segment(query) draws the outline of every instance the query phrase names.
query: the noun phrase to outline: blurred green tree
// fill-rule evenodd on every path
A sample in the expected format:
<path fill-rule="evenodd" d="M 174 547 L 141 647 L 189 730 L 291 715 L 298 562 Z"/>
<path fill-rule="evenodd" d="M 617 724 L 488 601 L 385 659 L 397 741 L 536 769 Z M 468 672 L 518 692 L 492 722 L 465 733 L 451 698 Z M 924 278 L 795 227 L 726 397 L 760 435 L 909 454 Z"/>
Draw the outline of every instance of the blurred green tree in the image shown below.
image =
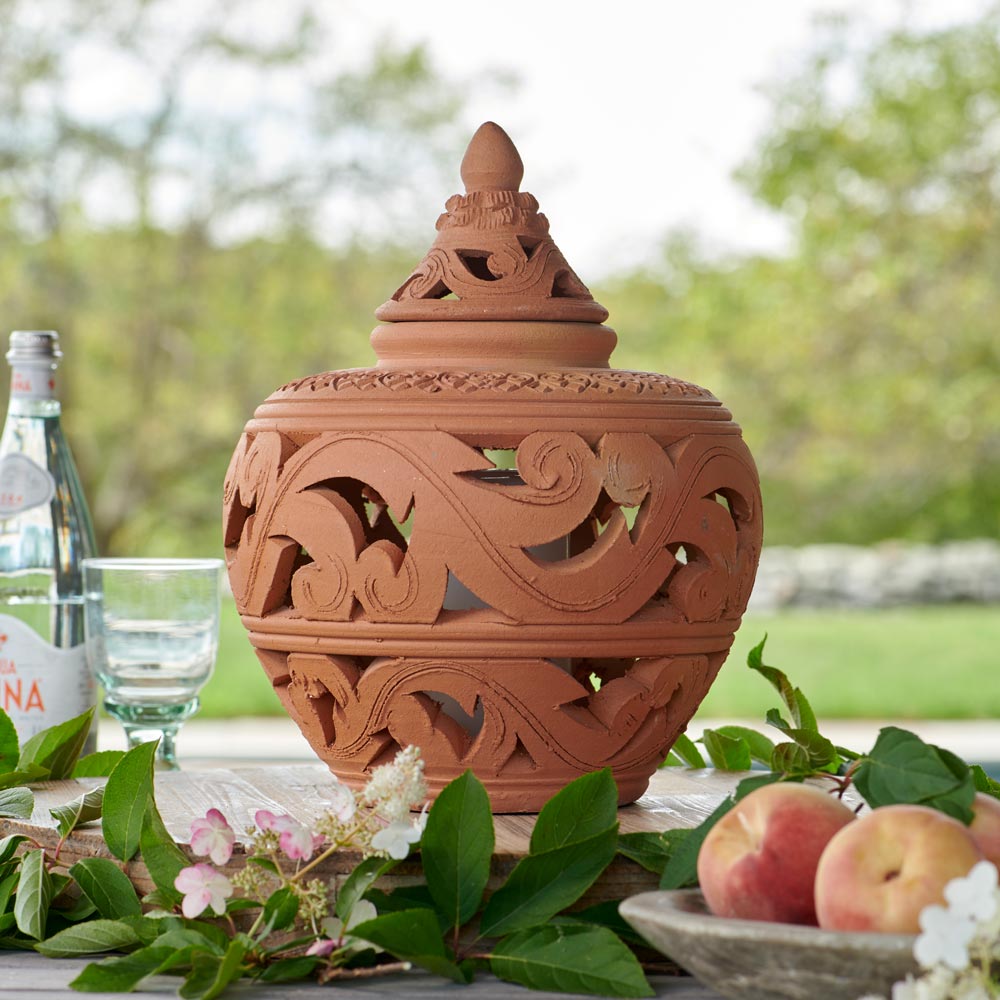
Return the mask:
<path fill-rule="evenodd" d="M 336 43 L 321 2 L 301 0 L 279 5 L 225 2 L 180 9 L 165 0 L 0 0 L 0 312 L 9 326 L 53 327 L 64 335 L 66 421 L 91 504 L 102 551 L 159 554 L 219 549 L 218 508 L 223 473 L 241 426 L 268 392 L 293 376 L 365 362 L 373 306 L 386 299 L 416 258 L 401 249 L 411 232 L 407 192 L 442 191 L 444 163 L 451 167 L 461 148 L 455 120 L 460 89 L 437 76 L 424 50 L 379 45 L 364 53 Z"/>
<path fill-rule="evenodd" d="M 784 216 L 792 237 L 787 255 L 721 261 L 707 257 L 690 238 L 674 237 L 658 265 L 606 284 L 600 296 L 625 335 L 616 358 L 639 367 L 651 364 L 710 386 L 735 412 L 758 459 L 764 489 L 767 541 L 797 543 L 815 540 L 873 541 L 890 536 L 924 540 L 1000 534 L 1000 9 L 974 22 L 924 33 L 902 28 L 860 48 L 850 40 L 849 25 L 833 26 L 799 75 L 774 87 L 772 124 L 740 176 L 753 196 Z"/>

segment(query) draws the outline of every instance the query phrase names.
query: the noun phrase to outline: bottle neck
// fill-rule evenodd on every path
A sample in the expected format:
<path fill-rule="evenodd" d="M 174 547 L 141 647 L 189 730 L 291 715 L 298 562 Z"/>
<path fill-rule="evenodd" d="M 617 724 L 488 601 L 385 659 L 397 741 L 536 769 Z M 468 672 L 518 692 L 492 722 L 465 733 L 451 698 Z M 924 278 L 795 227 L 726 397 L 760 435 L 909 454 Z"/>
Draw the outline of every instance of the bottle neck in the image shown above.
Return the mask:
<path fill-rule="evenodd" d="M 56 363 L 51 361 L 33 363 L 15 362 L 11 369 L 11 385 L 8 414 L 18 416 L 59 416 L 61 407 L 56 394 Z"/>

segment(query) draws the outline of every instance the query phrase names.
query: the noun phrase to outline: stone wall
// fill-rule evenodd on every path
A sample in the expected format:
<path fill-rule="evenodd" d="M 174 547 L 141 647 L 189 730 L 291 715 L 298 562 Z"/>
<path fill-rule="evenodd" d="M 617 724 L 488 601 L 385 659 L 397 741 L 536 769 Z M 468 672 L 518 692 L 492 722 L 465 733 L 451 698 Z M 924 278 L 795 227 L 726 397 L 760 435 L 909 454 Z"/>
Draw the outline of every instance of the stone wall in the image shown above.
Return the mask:
<path fill-rule="evenodd" d="M 835 544 L 812 545 L 798 548 L 776 546 L 765 548 L 748 610 L 764 612 L 783 607 L 880 607 L 965 601 L 981 603 L 1000 602 L 1000 543 L 985 539 L 924 546 L 891 541 L 870 547 Z"/>

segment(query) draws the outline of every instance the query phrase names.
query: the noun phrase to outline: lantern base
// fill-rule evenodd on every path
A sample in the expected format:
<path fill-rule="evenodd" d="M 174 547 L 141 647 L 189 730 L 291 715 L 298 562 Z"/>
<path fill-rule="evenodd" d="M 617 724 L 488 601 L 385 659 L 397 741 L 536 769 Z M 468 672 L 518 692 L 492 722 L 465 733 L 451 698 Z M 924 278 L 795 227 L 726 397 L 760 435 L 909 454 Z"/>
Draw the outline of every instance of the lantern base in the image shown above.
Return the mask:
<path fill-rule="evenodd" d="M 650 777 L 687 724 L 724 661 L 733 635 L 728 629 L 712 638 L 660 640 L 661 654 L 595 658 L 576 654 L 526 657 L 435 655 L 428 649 L 417 655 L 362 656 L 330 651 L 331 640 L 313 642 L 312 651 L 288 651 L 291 637 L 253 634 L 256 651 L 283 704 L 321 759 L 341 781 L 356 789 L 365 786 L 376 767 L 390 762 L 403 746 L 416 745 L 422 752 L 431 797 L 466 770 L 472 770 L 488 791 L 494 813 L 533 813 L 576 777 L 609 766 L 619 788 L 620 806 L 641 797 Z"/>

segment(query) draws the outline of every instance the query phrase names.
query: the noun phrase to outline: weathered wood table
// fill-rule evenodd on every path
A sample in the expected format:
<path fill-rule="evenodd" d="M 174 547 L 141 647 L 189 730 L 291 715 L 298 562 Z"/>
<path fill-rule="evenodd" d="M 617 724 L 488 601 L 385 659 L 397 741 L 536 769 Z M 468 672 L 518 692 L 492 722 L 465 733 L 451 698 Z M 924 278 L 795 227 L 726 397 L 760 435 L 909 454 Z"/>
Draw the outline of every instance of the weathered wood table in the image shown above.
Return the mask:
<path fill-rule="evenodd" d="M 325 766 L 318 764 L 291 765 L 156 773 L 156 800 L 168 829 L 182 847 L 187 848 L 191 821 L 213 807 L 221 809 L 239 836 L 251 825 L 257 808 L 289 814 L 305 822 L 321 811 L 331 777 Z M 638 802 L 619 810 L 621 833 L 696 826 L 728 793 L 744 774 L 668 769 L 655 774 L 648 792 Z M 34 1000 L 70 994 L 66 986 L 86 964 L 86 960 L 56 960 L 25 952 L 0 952 L 0 996 Z M 0 836 L 26 832 L 42 844 L 54 848 L 59 838 L 48 810 L 79 795 L 82 790 L 100 784 L 102 779 L 83 779 L 35 785 L 35 811 L 29 821 L 0 820 Z M 336 984 L 337 996 L 445 998 L 467 989 L 431 976 L 412 972 L 407 975 Z M 526 853 L 535 816 L 496 816 L 496 845 L 491 883 L 499 884 L 521 856 Z M 582 903 L 620 898 L 656 887 L 656 876 L 622 857 L 611 864 Z M 74 831 L 59 854 L 68 865 L 83 857 L 110 857 L 97 823 Z M 658 995 L 683 1000 L 717 1000 L 719 995 L 687 977 L 654 976 L 650 979 Z M 327 987 L 306 983 L 269 986 L 242 984 L 227 995 L 270 999 L 314 997 Z M 470 991 L 483 1000 L 516 996 L 552 998 L 566 994 L 532 993 L 488 977 L 480 977 Z M 330 858 L 315 874 L 335 881 L 351 870 L 359 858 L 346 852 Z M 176 977 L 157 977 L 132 997 L 172 996 L 180 982 Z M 144 893 L 154 886 L 139 858 L 123 867 L 138 889 Z M 386 890 L 417 878 L 418 866 L 402 864 L 381 884 Z M 227 869 L 232 872 L 245 862 L 240 842 Z"/>

